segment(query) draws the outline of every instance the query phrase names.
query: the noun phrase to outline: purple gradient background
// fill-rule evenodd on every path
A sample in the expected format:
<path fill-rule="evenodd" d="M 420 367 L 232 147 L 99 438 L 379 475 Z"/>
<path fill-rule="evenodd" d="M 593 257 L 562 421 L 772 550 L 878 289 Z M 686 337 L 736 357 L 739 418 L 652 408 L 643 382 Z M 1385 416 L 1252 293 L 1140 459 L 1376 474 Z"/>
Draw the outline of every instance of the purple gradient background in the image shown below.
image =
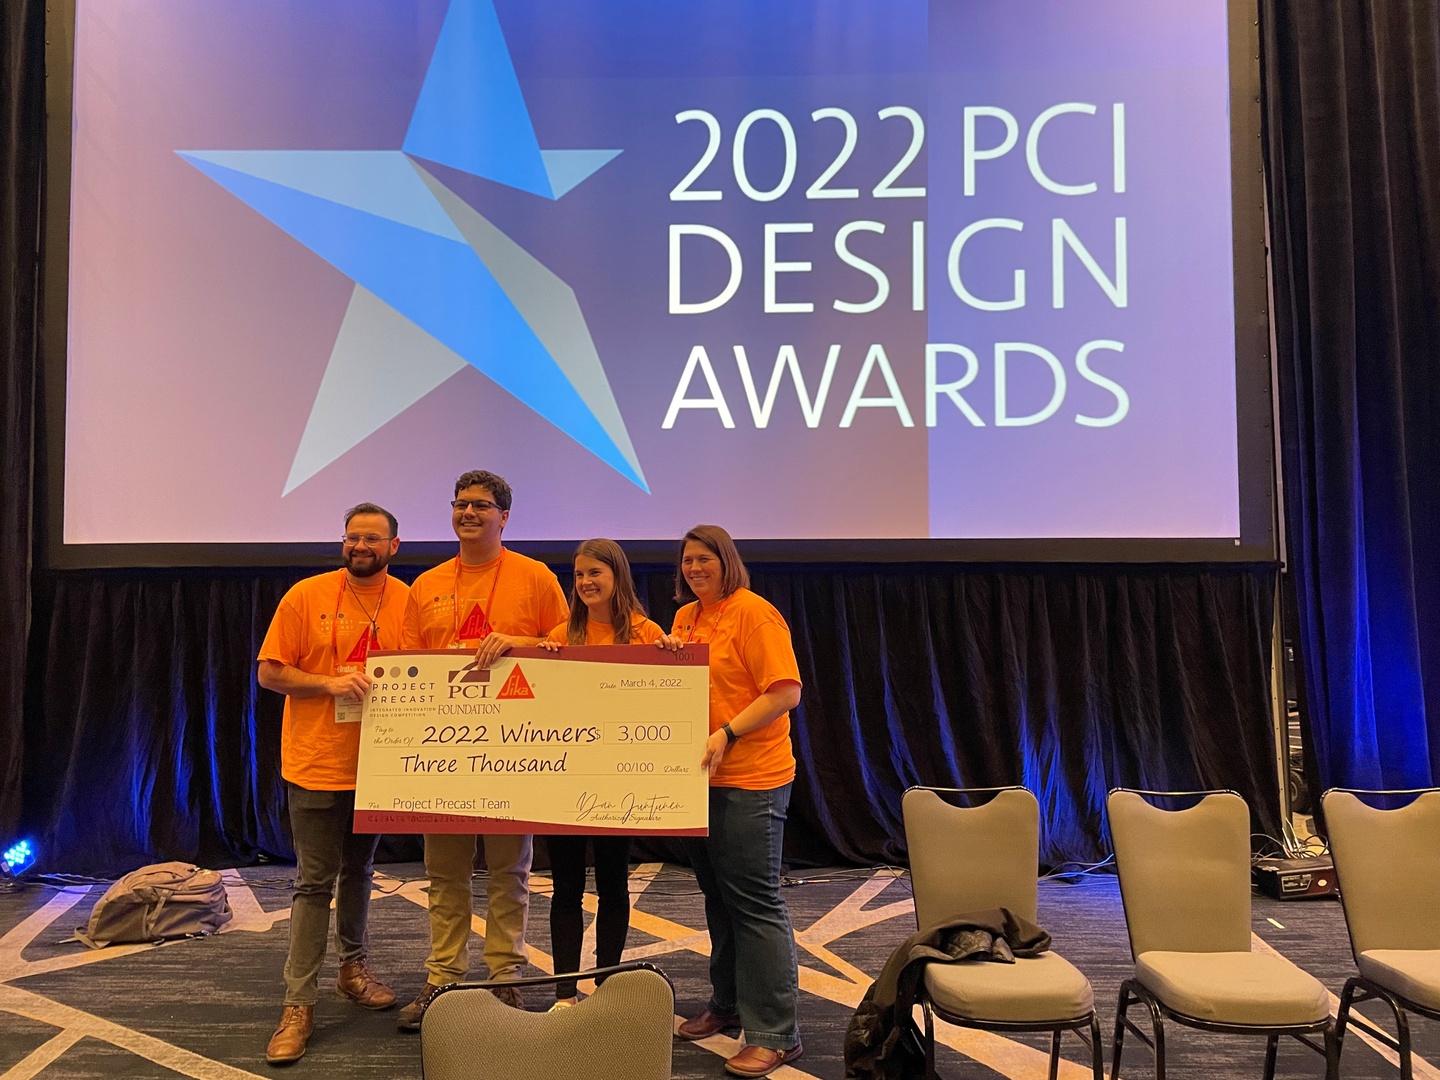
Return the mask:
<path fill-rule="evenodd" d="M 65 524 L 66 543 L 316 541 L 335 537 L 342 507 L 369 498 L 393 509 L 408 540 L 450 540 L 448 502 L 454 475 L 477 466 L 503 473 L 518 492 L 508 538 L 670 537 L 705 519 L 748 537 L 1231 536 L 1238 532 L 1224 3 L 1004 3 L 936 5 L 902 3 L 881 18 L 865 4 L 825 4 L 821 23 L 757 2 L 729 16 L 641 3 L 498 6 L 542 147 L 624 147 L 618 158 L 556 204 L 443 169 L 442 178 L 575 288 L 652 489 L 647 496 L 469 367 L 284 498 L 280 494 L 351 292 L 351 281 L 176 156 L 176 149 L 393 149 L 400 146 L 444 12 L 443 3 L 78 3 L 77 22 Z M 1108 413 L 1110 397 L 1075 378 L 1062 411 L 1036 428 L 974 429 L 944 400 L 937 429 L 924 428 L 923 343 L 953 341 L 976 349 L 983 371 L 966 395 L 988 419 L 991 342 L 1034 341 L 1069 363 L 1076 345 L 1095 336 L 1125 341 L 1124 355 L 1098 354 L 1094 364 L 1130 390 L 1131 415 L 1114 429 L 1079 428 L 1073 412 Z M 1025 173 L 1023 148 L 982 168 L 979 195 L 960 197 L 959 110 L 964 103 L 1004 105 L 1025 123 L 1046 105 L 1073 99 L 1101 105 L 1100 118 L 1060 117 L 1048 131 L 1043 156 L 1059 179 L 1101 179 L 1102 195 L 1068 199 L 1042 191 Z M 669 222 L 702 222 L 729 231 L 747 259 L 741 291 L 723 310 L 697 317 L 666 314 Z M 800 162 L 792 192 L 770 204 L 743 199 L 729 171 L 730 137 L 743 114 L 775 107 L 793 120 Z M 1015 264 L 1026 267 L 1031 301 L 1023 311 L 987 314 L 963 308 L 945 285 L 944 250 L 965 222 L 992 214 L 1025 220 L 967 280 L 982 295 Z M 1130 219 L 1130 308 L 1117 312 L 1071 259 L 1072 308 L 1049 309 L 1049 217 L 1063 215 L 1107 267 L 1114 214 Z M 812 394 L 831 343 L 843 349 L 820 429 L 806 429 L 787 377 L 767 430 L 755 431 L 731 349 L 744 344 L 762 396 L 780 343 L 795 345 Z M 849 430 L 836 426 L 870 343 L 883 342 L 917 425 L 905 430 L 889 409 L 861 409 Z M 812 274 L 781 276 L 781 299 L 815 301 L 816 314 L 762 314 L 760 262 L 763 222 L 815 222 L 814 235 L 782 237 L 781 258 L 813 260 Z M 660 425 L 692 345 L 705 344 L 738 426 L 726 431 L 712 411 L 684 410 L 670 432 Z M 851 245 L 891 274 L 891 301 L 872 315 L 835 313 L 832 299 L 866 300 L 872 283 L 833 255 L 834 230 L 860 217 L 885 222 L 886 235 L 856 234 Z M 838 123 L 811 124 L 808 113 L 825 105 L 850 108 L 860 125 L 860 148 L 832 185 L 861 187 L 861 200 L 806 201 L 803 190 L 839 149 Z M 909 145 L 908 124 L 874 116 L 893 103 L 927 114 L 928 148 L 901 183 L 929 183 L 930 199 L 874 200 L 867 193 Z M 698 185 L 725 190 L 722 202 L 670 203 L 668 194 L 704 146 L 700 125 L 673 123 L 684 108 L 708 108 L 720 118 L 727 142 Z M 1120 99 L 1129 109 L 1129 194 L 1108 196 L 1108 104 Z M 910 311 L 909 222 L 930 216 L 928 313 Z M 724 277 L 699 240 L 685 266 L 685 297 L 709 295 Z M 751 134 L 752 172 L 759 187 L 778 174 L 778 140 L 764 123 Z"/>
<path fill-rule="evenodd" d="M 1000 105 L 1015 115 L 1021 129 L 1016 149 L 1001 158 L 977 163 L 975 196 L 930 200 L 929 292 L 931 341 L 968 345 L 980 360 L 980 375 L 963 393 L 990 426 L 976 429 L 945 399 L 930 438 L 931 534 L 1000 537 L 1060 536 L 1233 537 L 1239 534 L 1225 5 L 1075 0 L 1034 4 L 1031 23 L 1043 32 L 1018 35 L 1014 4 L 998 2 L 938 6 L 948 17 L 931 21 L 931 66 L 947 70 L 933 79 L 930 103 L 930 190 L 963 191 L 963 105 Z M 1068 369 L 1068 393 L 1058 413 L 1036 427 L 994 427 L 993 343 L 1027 342 L 1046 348 Z M 1114 275 L 1114 219 L 1128 220 L 1128 307 L 1117 309 L 1071 251 L 1065 255 L 1066 307 L 1051 307 L 1051 219 L 1063 217 L 1108 275 Z M 970 222 L 991 216 L 1021 220 L 1026 230 L 985 232 L 966 245 L 964 282 L 977 296 L 1000 299 L 1012 296 L 1014 268 L 1026 270 L 1027 304 L 1013 311 L 981 312 L 959 302 L 946 279 L 949 242 Z M 1060 115 L 1044 130 L 1038 157 L 1053 179 L 1068 184 L 1098 183 L 1095 194 L 1069 197 L 1044 190 L 1031 176 L 1023 153 L 1029 122 L 1061 100 L 1097 105 L 1097 115 Z M 1091 368 L 1126 387 L 1130 413 L 1112 428 L 1082 427 L 1073 416 L 1107 417 L 1117 404 L 1111 393 L 1078 377 L 1072 360 L 1079 346 L 1096 338 L 1120 341 L 1125 352 L 1093 352 Z M 1006 367 L 1011 414 L 1030 414 L 1048 403 L 1053 382 L 1043 360 L 1020 353 Z M 1125 193 L 1113 193 L 1111 104 L 1125 103 L 1127 161 Z M 977 144 L 991 147 L 1000 137 L 1001 123 L 986 117 L 977 131 Z M 959 359 L 947 361 L 959 378 Z"/>

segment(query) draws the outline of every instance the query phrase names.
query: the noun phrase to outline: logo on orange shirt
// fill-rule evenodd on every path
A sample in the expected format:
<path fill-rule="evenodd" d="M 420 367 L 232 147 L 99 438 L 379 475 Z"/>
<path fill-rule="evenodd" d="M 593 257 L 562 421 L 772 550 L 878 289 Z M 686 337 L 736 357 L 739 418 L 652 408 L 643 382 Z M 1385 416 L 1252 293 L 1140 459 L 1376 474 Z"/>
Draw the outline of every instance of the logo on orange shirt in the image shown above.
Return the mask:
<path fill-rule="evenodd" d="M 367 661 L 369 649 L 371 645 L 371 627 L 366 625 L 359 639 L 347 658 L 346 663 L 358 663 L 362 665 Z"/>
<path fill-rule="evenodd" d="M 514 699 L 533 699 L 535 695 L 529 683 L 518 664 L 517 664 L 510 673 L 501 689 L 497 695 L 497 700 Z"/>
<path fill-rule="evenodd" d="M 458 639 L 484 639 L 492 632 L 492 628 L 485 613 L 478 602 L 475 603 L 466 619 L 456 635 Z"/>

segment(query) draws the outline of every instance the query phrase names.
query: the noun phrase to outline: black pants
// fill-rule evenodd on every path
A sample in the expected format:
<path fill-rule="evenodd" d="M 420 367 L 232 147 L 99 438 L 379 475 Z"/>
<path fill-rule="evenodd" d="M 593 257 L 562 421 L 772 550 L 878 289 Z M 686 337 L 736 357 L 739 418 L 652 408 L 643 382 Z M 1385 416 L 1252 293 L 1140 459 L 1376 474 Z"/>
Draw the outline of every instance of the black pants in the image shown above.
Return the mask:
<path fill-rule="evenodd" d="M 582 901 L 586 879 L 586 836 L 547 836 L 554 889 L 550 912 L 550 924 L 555 972 L 560 973 L 579 971 L 584 928 Z M 598 836 L 593 838 L 598 913 L 596 919 L 596 967 L 613 966 L 621 962 L 629 927 L 629 836 Z M 556 983 L 557 1000 L 577 996 L 576 980 L 570 979 Z"/>

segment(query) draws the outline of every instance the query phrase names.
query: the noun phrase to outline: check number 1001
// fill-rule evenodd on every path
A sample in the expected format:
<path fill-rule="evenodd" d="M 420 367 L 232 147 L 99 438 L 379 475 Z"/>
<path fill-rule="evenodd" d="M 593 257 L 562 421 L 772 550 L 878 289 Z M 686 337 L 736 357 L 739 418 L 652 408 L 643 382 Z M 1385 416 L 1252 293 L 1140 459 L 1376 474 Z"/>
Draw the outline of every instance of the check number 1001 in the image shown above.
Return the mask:
<path fill-rule="evenodd" d="M 611 722 L 604 725 L 604 742 L 608 744 L 689 744 L 691 735 L 689 722 L 652 724 Z"/>

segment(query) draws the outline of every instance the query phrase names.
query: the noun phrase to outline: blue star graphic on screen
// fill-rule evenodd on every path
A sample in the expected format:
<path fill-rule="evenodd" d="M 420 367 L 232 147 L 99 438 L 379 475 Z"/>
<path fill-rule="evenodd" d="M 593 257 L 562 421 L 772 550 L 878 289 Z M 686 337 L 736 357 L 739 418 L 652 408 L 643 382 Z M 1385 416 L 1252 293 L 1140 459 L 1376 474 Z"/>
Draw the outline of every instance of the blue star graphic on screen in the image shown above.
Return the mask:
<path fill-rule="evenodd" d="M 562 197 L 621 152 L 608 149 L 541 149 L 491 0 L 453 0 L 445 18 L 401 149 L 380 151 L 262 150 L 178 151 L 184 159 L 353 280 L 354 290 L 283 491 L 286 495 L 469 364 L 642 489 L 648 486 L 573 289 L 428 171 L 423 159 L 553 201 Z"/>

